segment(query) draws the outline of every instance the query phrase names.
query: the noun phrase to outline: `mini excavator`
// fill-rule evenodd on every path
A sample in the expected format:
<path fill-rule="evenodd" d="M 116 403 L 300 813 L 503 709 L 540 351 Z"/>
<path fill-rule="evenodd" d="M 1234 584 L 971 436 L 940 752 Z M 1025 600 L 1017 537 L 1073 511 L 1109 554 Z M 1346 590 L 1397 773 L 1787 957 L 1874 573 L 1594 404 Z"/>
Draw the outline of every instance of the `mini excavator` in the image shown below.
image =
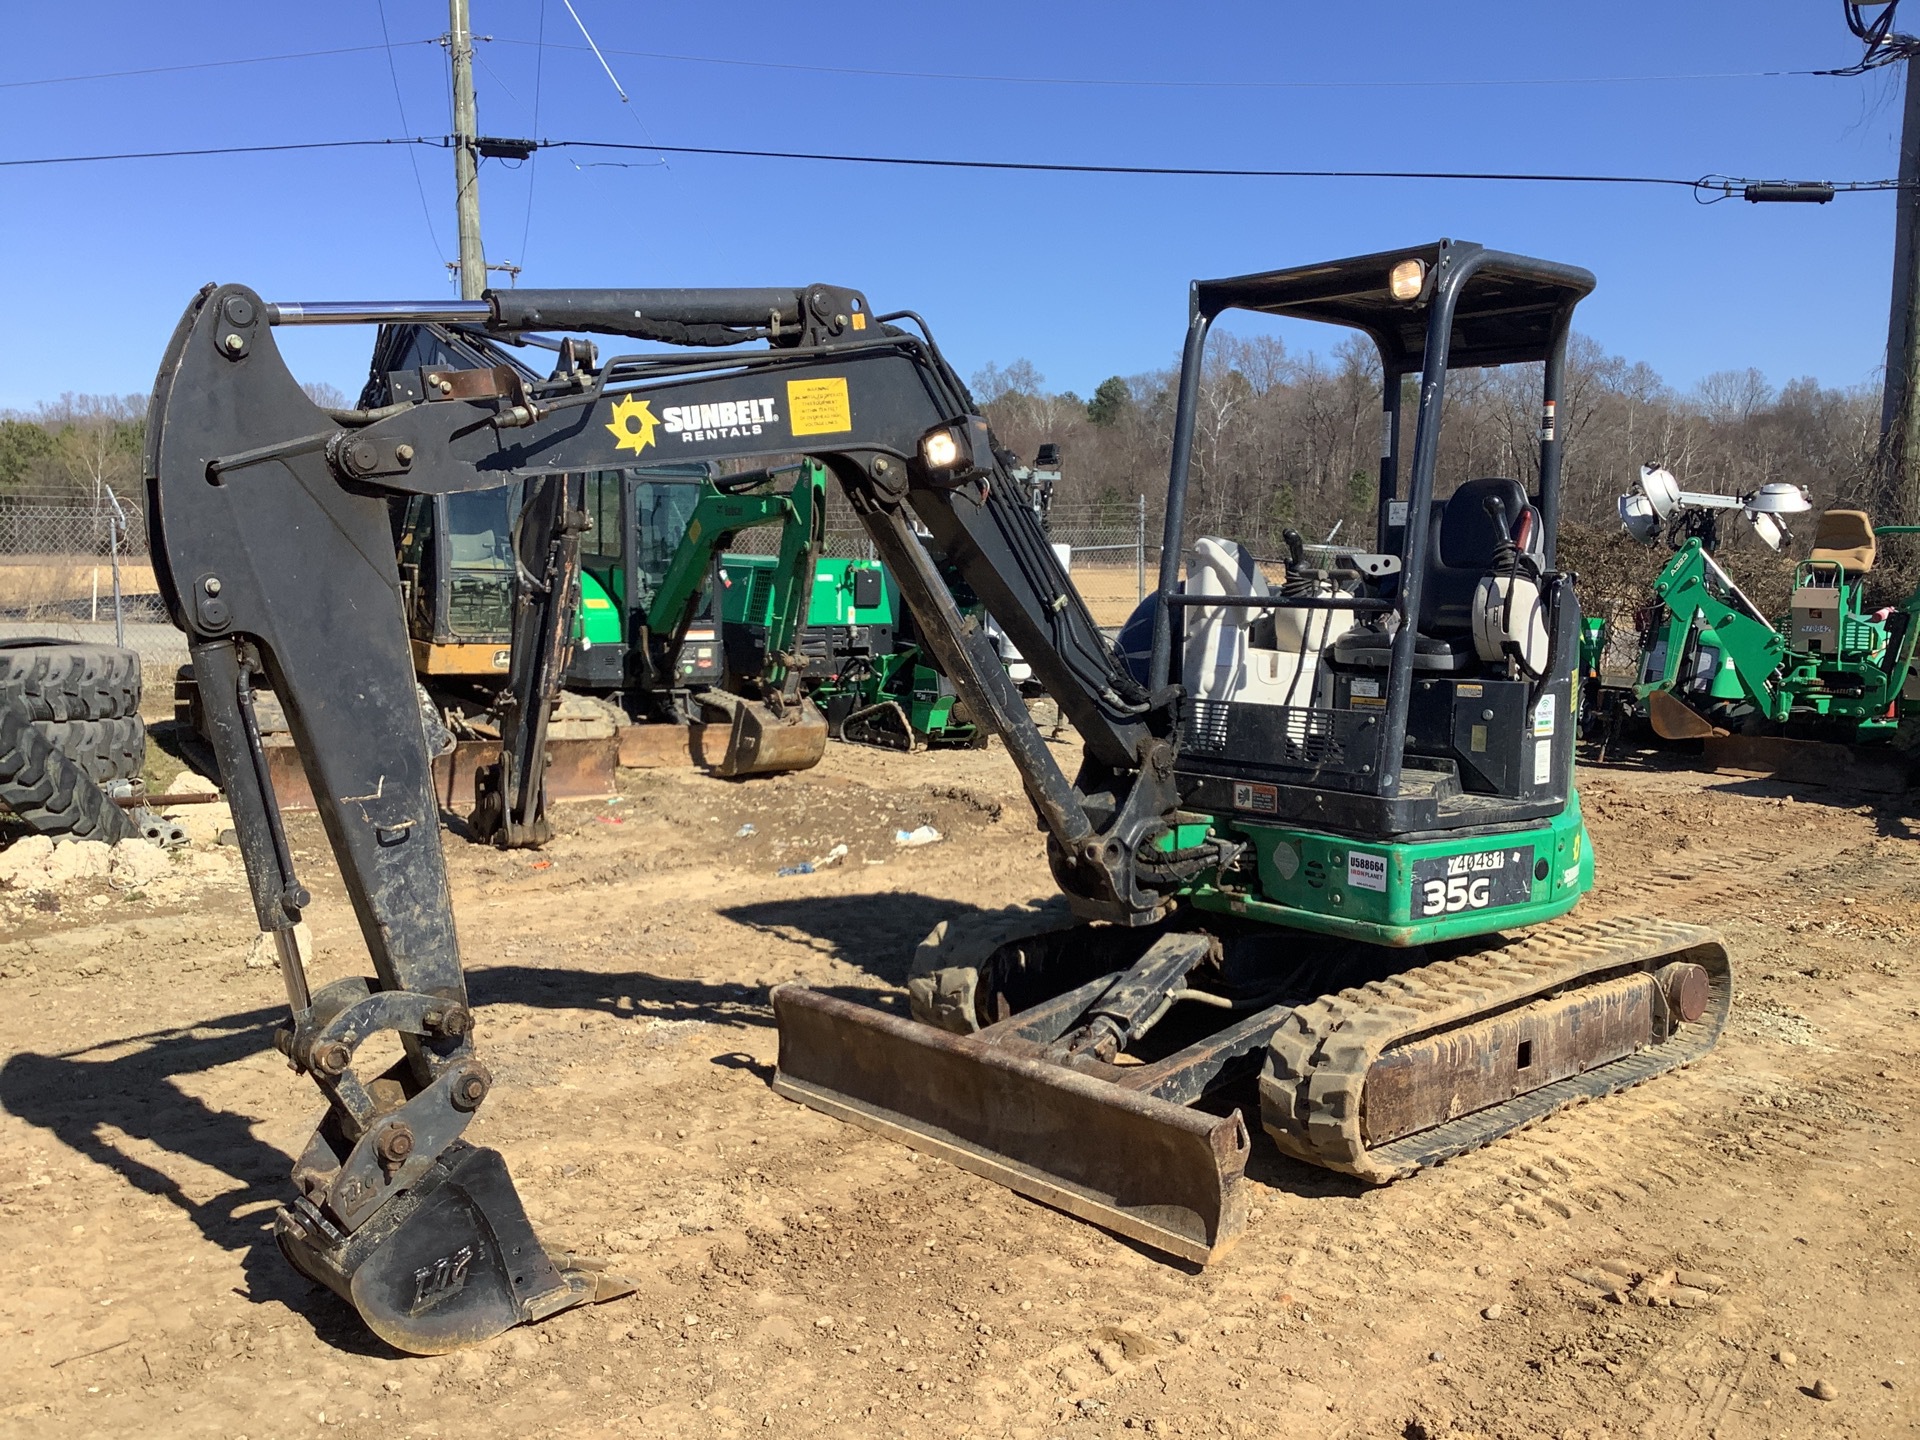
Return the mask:
<path fill-rule="evenodd" d="M 537 1241 L 500 1155 L 462 1138 L 493 1082 L 475 1048 L 386 514 L 392 494 L 446 494 L 654 459 L 811 459 L 825 467 L 859 514 L 934 658 L 974 720 L 1002 738 L 1037 814 L 1064 903 L 1032 915 L 944 925 L 914 959 L 909 1018 L 791 985 L 775 988 L 779 1093 L 915 1145 L 1173 1255 L 1209 1259 L 1239 1232 L 1248 1134 L 1230 1087 L 1257 1079 L 1263 1126 L 1290 1155 L 1380 1182 L 1487 1142 L 1572 1100 L 1608 1093 L 1704 1053 L 1725 1021 L 1730 967 L 1717 936 L 1689 924 L 1619 918 L 1554 924 L 1590 886 L 1593 863 L 1572 785 L 1570 695 L 1579 611 L 1554 559 L 1560 464 L 1555 418 L 1572 309 L 1594 282 L 1586 271 L 1456 242 L 1195 285 L 1179 394 L 1163 559 L 1146 671 L 1137 675 L 1097 628 L 965 388 L 913 313 L 876 314 L 849 289 L 503 291 L 473 302 L 272 304 L 240 285 L 208 286 L 182 317 L 156 382 L 148 429 L 148 509 L 158 581 L 191 647 L 262 930 L 274 936 L 291 1014 L 276 1043 L 328 1100 L 275 1231 L 291 1263 L 349 1300 L 374 1332 L 401 1350 L 437 1353 L 623 1290 L 623 1281 Z M 1386 378 L 1377 546 L 1270 583 L 1245 548 L 1206 538 L 1180 581 L 1184 510 L 1206 333 L 1232 308 L 1359 328 L 1379 345 Z M 436 322 L 486 333 L 589 332 L 665 344 L 531 381 L 504 366 L 372 411 L 324 412 L 301 391 L 273 342 L 278 325 L 391 321 Z M 300 885 L 259 750 L 251 696 L 264 675 L 283 703 L 376 973 L 309 988 Z M 1442 501 L 1433 492 L 1445 381 L 1451 367 L 1545 362 L 1539 480 L 1475 479 Z M 1076 727 L 1085 755 L 1071 780 L 1031 720 L 985 623 L 958 610 L 943 571 L 962 579 Z M 1407 489 L 1399 487 L 1401 380 L 1421 381 Z M 397 1035 L 404 1054 L 378 1077 L 355 1065 L 364 1042 Z"/>

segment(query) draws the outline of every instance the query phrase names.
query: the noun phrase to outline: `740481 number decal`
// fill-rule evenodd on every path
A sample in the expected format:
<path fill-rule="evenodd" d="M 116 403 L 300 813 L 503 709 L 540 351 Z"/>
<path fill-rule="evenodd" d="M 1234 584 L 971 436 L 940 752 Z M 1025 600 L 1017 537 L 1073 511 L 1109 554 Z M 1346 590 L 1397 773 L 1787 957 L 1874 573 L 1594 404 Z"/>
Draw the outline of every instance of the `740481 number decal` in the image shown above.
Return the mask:
<path fill-rule="evenodd" d="M 1526 846 L 1415 860 L 1412 869 L 1412 913 L 1418 918 L 1429 918 L 1524 903 L 1532 898 L 1534 847 Z"/>

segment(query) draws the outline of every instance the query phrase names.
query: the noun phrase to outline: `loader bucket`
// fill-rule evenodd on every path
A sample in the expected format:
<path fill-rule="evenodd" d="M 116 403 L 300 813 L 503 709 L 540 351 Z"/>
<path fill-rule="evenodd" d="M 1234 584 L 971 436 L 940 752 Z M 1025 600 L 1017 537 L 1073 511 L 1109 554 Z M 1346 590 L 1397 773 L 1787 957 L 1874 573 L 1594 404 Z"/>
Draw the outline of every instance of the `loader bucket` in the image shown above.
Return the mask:
<path fill-rule="evenodd" d="M 1013 1044 L 979 1035 L 960 1036 L 788 983 L 771 991 L 780 1040 L 774 1090 L 814 1109 L 875 1131 L 1076 1216 L 1187 1261 L 1207 1263 L 1230 1247 L 1245 1224 L 1242 1177 L 1249 1149 L 1248 1133 L 1237 1110 L 1223 1117 L 1188 1108 L 1019 1053 Z"/>
<path fill-rule="evenodd" d="M 802 700 L 782 715 L 761 703 L 718 690 L 700 695 L 701 702 L 721 723 L 709 725 L 706 754 L 712 757 L 715 732 L 724 736 L 724 749 L 717 760 L 709 758 L 709 765 L 719 776 L 734 777 L 802 770 L 815 766 L 824 755 L 828 737 L 827 719 L 810 700 Z"/>
<path fill-rule="evenodd" d="M 1654 731 L 1660 738 L 1668 740 L 1700 739 L 1724 733 L 1682 701 L 1666 691 L 1654 691 L 1648 697 L 1649 717 Z"/>

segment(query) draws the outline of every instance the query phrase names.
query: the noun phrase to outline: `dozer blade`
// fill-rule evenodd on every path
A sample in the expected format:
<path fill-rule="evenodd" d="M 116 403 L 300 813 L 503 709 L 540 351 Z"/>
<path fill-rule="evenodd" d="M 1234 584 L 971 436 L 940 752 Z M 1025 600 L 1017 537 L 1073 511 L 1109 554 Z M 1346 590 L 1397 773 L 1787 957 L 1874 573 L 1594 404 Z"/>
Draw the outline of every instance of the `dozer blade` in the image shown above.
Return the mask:
<path fill-rule="evenodd" d="M 565 1256 L 556 1262 L 536 1238 L 499 1152 L 457 1143 L 440 1156 L 417 1184 L 350 1235 L 343 1234 L 309 1201 L 302 1199 L 276 1217 L 276 1235 L 284 1255 L 303 1273 L 347 1299 L 374 1333 L 400 1351 L 424 1355 L 445 1353 L 580 1304 L 616 1298 L 633 1290 L 632 1283 Z"/>
<path fill-rule="evenodd" d="M 1237 1111 L 1225 1118 L 1190 1109 L 1018 1053 L 1012 1042 L 954 1034 L 789 984 L 771 992 L 779 1033 L 779 1061 L 773 1084 L 776 1092 L 824 1113 L 858 1124 L 1178 1258 L 1203 1264 L 1223 1254 L 1243 1229 L 1245 1204 L 1241 1181 L 1249 1149 L 1247 1130 Z"/>
<path fill-rule="evenodd" d="M 714 691 L 700 695 L 702 705 L 725 716 L 725 748 L 718 762 L 710 762 L 715 773 L 726 778 L 801 770 L 813 767 L 824 757 L 829 731 L 825 717 L 811 701 L 803 699 L 782 716 L 761 703 L 726 692 Z"/>
<path fill-rule="evenodd" d="M 1665 690 L 1651 692 L 1648 698 L 1649 718 L 1654 731 L 1660 738 L 1673 741 L 1705 738 L 1724 733 L 1684 702 Z"/>

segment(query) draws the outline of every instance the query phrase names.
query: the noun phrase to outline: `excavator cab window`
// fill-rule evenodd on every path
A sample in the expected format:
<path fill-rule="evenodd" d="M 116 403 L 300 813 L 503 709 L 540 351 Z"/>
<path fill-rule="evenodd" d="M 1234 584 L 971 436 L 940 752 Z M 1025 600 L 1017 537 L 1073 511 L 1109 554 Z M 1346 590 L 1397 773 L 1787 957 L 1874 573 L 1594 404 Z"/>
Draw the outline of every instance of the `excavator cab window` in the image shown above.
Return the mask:
<path fill-rule="evenodd" d="M 447 627 L 457 637 L 493 636 L 511 629 L 514 569 L 513 530 L 517 486 L 455 493 L 445 497 L 448 580 Z"/>

